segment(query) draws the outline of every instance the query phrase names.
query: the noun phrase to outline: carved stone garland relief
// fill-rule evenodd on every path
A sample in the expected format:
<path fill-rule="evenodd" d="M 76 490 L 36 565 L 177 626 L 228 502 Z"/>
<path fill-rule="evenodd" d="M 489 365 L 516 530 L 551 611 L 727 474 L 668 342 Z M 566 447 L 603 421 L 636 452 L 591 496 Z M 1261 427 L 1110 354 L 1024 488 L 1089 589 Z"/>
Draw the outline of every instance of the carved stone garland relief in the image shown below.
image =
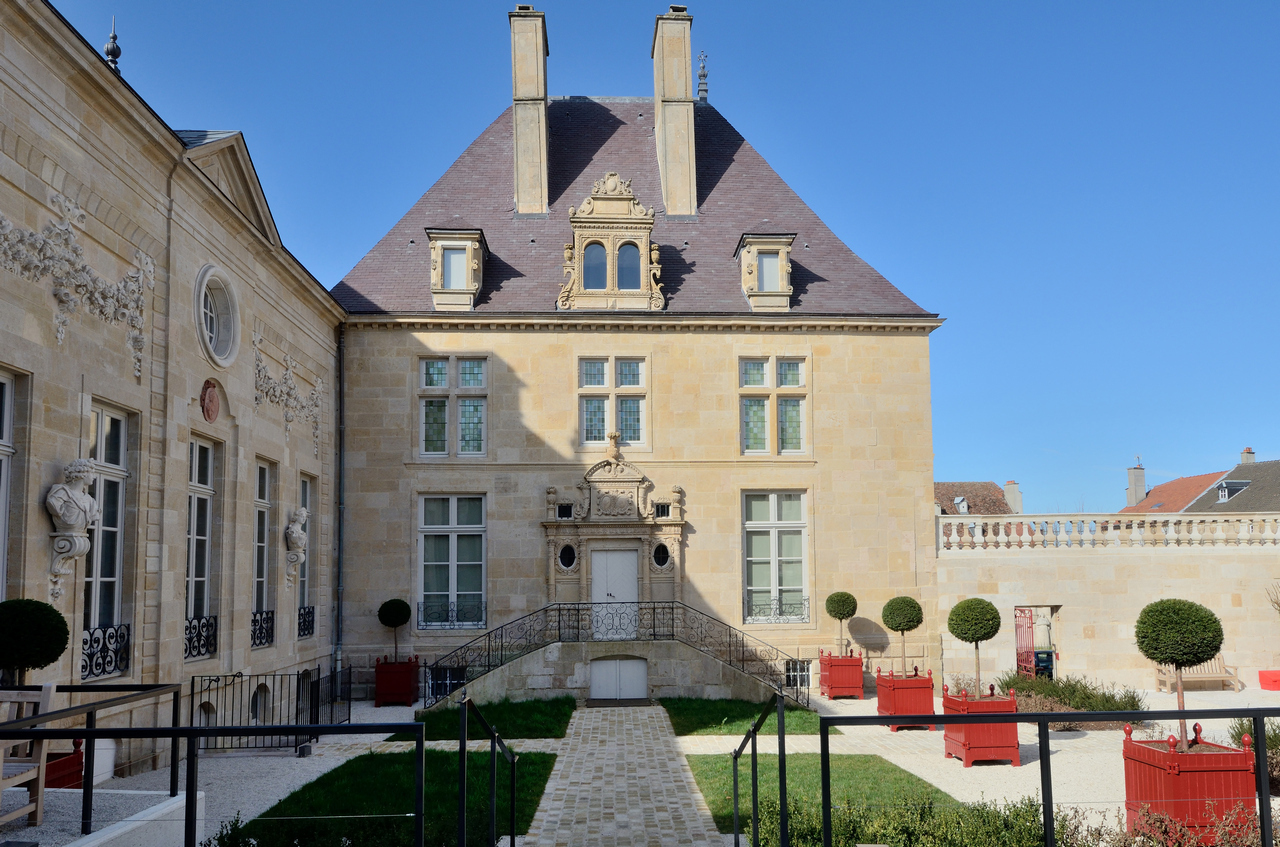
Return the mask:
<path fill-rule="evenodd" d="M 33 283 L 49 276 L 53 283 L 52 294 L 57 303 L 55 322 L 57 343 L 62 345 L 71 316 L 82 304 L 87 312 L 110 324 L 125 324 L 127 328 L 126 343 L 134 362 L 134 376 L 141 378 L 145 344 L 146 303 L 144 288 L 154 288 L 154 261 L 139 249 L 134 252 L 135 267 L 117 283 L 109 282 L 89 267 L 84 258 L 83 249 L 76 239 L 75 227 L 84 227 L 87 214 L 72 201 L 59 193 L 49 201 L 59 215 L 59 219 L 46 225 L 41 232 L 24 229 L 0 214 L 0 265 Z"/>
<path fill-rule="evenodd" d="M 314 446 L 315 457 L 319 456 L 320 437 L 319 432 L 320 413 L 324 381 L 318 377 L 312 390 L 304 396 L 294 379 L 294 372 L 300 364 L 285 352 L 283 359 L 285 368 L 278 380 L 270 376 L 261 348 L 262 339 L 256 336 L 253 342 L 255 357 L 255 406 L 259 407 L 265 402 L 282 407 L 286 439 L 290 435 L 293 422 L 299 419 L 310 422 Z"/>

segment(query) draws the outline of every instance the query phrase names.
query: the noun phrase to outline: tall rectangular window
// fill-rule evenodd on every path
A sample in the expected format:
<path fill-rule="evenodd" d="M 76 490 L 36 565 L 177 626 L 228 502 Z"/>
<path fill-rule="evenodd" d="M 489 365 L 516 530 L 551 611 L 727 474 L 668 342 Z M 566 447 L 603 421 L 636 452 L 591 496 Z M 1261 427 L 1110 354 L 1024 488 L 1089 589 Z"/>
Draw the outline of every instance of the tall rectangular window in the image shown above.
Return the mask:
<path fill-rule="evenodd" d="M 418 451 L 421 456 L 478 456 L 487 452 L 487 359 L 474 357 L 462 358 L 437 357 L 420 359 L 419 406 L 419 432 Z M 450 373 L 454 376 L 451 384 Z"/>
<path fill-rule="evenodd" d="M 801 398 L 791 397 L 779 397 L 778 402 L 778 443 L 780 452 L 799 451 L 803 450 L 803 433 L 802 402 Z"/>
<path fill-rule="evenodd" d="M 186 602 L 188 620 L 210 616 L 211 603 L 210 586 L 213 563 L 213 510 L 215 493 L 214 484 L 214 444 L 193 436 L 189 446 L 189 486 L 187 528 L 188 553 L 187 557 Z"/>
<path fill-rule="evenodd" d="M 766 398 L 750 397 L 745 397 L 741 399 L 742 433 L 742 448 L 744 452 L 764 452 L 768 450 L 767 437 L 767 402 Z"/>
<path fill-rule="evenodd" d="M 315 535 L 315 529 L 317 522 L 314 517 L 314 478 L 304 474 L 299 479 L 299 506 L 307 511 L 308 518 L 304 525 L 307 541 L 307 545 L 297 569 L 298 593 L 298 604 L 300 608 L 310 606 L 311 568 L 312 559 L 315 554 L 317 541 Z"/>
<path fill-rule="evenodd" d="M 127 421 L 123 415 L 95 406 L 91 412 L 89 430 L 89 457 L 95 463 L 95 474 L 89 491 L 99 503 L 100 518 L 89 527 L 90 550 L 86 557 L 84 594 L 85 628 L 89 630 L 114 627 L 121 623 L 122 569 L 124 561 L 124 533 L 126 481 L 129 475 L 127 467 Z"/>
<path fill-rule="evenodd" d="M 580 445 L 593 446 L 606 442 L 610 432 L 617 431 L 621 444 L 628 446 L 645 445 L 649 444 L 647 398 L 647 360 L 642 357 L 599 357 L 578 359 L 579 417 Z"/>
<path fill-rule="evenodd" d="M 780 290 L 779 261 L 779 254 L 775 252 L 759 252 L 757 266 L 758 276 L 758 290 L 764 292 L 776 292 Z"/>
<path fill-rule="evenodd" d="M 14 442 L 13 427 L 14 377 L 0 371 L 0 600 L 5 599 L 7 582 L 7 567 L 9 495 L 11 468 L 16 451 Z"/>
<path fill-rule="evenodd" d="M 273 562 L 273 509 L 272 496 L 274 469 L 269 463 L 259 461 L 256 468 L 256 489 L 255 496 L 253 604 L 253 612 L 268 611 L 270 604 L 271 573 Z"/>
<path fill-rule="evenodd" d="M 466 250 L 457 248 L 444 248 L 443 253 L 443 288 L 448 289 L 462 289 L 466 287 L 467 274 L 466 261 Z"/>
<path fill-rule="evenodd" d="M 745 620 L 749 623 L 782 622 L 808 622 L 809 614 L 806 580 L 807 522 L 803 492 L 745 492 L 743 501 L 744 519 Z"/>
<path fill-rule="evenodd" d="M 419 629 L 470 627 L 483 627 L 485 620 L 485 543 L 486 529 L 485 500 L 482 495 L 426 495 L 421 498 L 420 555 L 422 582 L 422 595 L 418 623 Z"/>

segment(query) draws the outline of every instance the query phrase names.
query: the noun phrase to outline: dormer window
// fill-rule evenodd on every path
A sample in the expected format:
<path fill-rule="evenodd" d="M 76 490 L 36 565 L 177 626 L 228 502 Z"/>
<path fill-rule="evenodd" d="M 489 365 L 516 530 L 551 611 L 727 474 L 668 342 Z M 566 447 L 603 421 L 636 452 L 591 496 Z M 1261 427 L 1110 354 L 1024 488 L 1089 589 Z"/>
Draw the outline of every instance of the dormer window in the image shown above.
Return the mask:
<path fill-rule="evenodd" d="M 438 311 L 471 311 L 483 280 L 483 266 L 489 252 L 481 229 L 427 228 L 431 260 L 430 287 L 434 309 Z"/>
<path fill-rule="evenodd" d="M 567 278 L 557 299 L 559 309 L 662 310 L 666 304 L 659 282 L 658 246 L 650 241 L 654 220 L 653 208 L 646 210 L 633 195 L 629 180 L 622 180 L 617 173 L 611 172 L 595 183 L 591 195 L 578 207 L 569 209 L 574 242 L 565 246 L 564 273 Z"/>
<path fill-rule="evenodd" d="M 745 233 L 741 237 L 734 255 L 740 266 L 743 291 L 753 311 L 789 311 L 792 289 L 790 278 L 791 268 L 790 255 L 791 245 L 795 237 L 795 233 Z"/>
<path fill-rule="evenodd" d="M 1221 503 L 1226 502 L 1245 489 L 1250 483 L 1250 481 L 1244 480 L 1224 480 L 1218 484 L 1217 488 L 1218 496 L 1217 502 Z"/>

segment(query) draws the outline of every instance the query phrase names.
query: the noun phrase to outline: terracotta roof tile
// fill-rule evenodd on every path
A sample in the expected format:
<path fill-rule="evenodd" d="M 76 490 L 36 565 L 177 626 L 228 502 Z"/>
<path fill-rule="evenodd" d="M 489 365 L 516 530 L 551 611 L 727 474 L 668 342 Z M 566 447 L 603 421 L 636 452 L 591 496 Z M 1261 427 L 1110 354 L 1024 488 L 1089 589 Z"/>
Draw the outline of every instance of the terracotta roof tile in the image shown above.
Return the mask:
<path fill-rule="evenodd" d="M 941 508 L 943 515 L 954 515 L 959 513 L 955 505 L 955 497 L 964 497 L 969 505 L 969 514 L 980 515 L 1001 515 L 1013 513 L 1006 499 L 1004 490 L 991 480 L 984 482 L 934 482 L 935 501 Z"/>
<path fill-rule="evenodd" d="M 1179 478 L 1153 487 L 1138 504 L 1120 509 L 1121 513 L 1174 513 L 1183 511 L 1211 486 L 1215 485 L 1226 472 L 1212 473 Z"/>
<path fill-rule="evenodd" d="M 593 182 L 612 170 L 631 180 L 637 200 L 658 210 L 652 238 L 660 245 L 661 279 L 671 313 L 749 313 L 733 254 L 741 234 L 761 227 L 797 233 L 792 254 L 793 312 L 804 314 L 931 317 L 849 249 L 785 183 L 713 106 L 697 104 L 695 122 L 699 213 L 696 221 L 668 221 L 663 214 L 650 98 L 560 98 L 548 104 L 549 217 L 514 219 L 511 109 L 505 110 L 464 152 L 449 169 L 332 291 L 340 303 L 352 313 L 431 312 L 428 247 L 423 228 L 458 217 L 483 230 L 490 252 L 475 310 L 495 313 L 552 312 L 562 280 L 563 244 L 572 240 L 567 208 L 589 196 Z"/>

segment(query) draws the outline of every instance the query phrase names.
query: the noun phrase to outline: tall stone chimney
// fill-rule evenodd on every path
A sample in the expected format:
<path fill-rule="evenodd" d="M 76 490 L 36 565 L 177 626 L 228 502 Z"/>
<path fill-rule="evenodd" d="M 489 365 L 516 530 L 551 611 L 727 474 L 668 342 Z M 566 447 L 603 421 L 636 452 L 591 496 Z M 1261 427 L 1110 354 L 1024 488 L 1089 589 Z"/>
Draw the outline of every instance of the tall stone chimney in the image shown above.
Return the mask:
<path fill-rule="evenodd" d="M 514 210 L 516 215 L 545 215 L 548 211 L 547 113 L 546 59 L 549 54 L 544 13 L 535 11 L 532 5 L 517 5 L 516 10 L 509 13 L 512 43 L 514 167 Z"/>
<path fill-rule="evenodd" d="M 1242 452 L 1240 458 L 1240 464 L 1246 464 L 1255 462 L 1255 453 L 1251 447 L 1246 447 Z"/>
<path fill-rule="evenodd" d="M 1023 514 L 1022 495 L 1017 482 L 1013 480 L 1008 480 L 1004 487 L 1005 499 L 1013 514 Z"/>
<path fill-rule="evenodd" d="M 662 188 L 662 199 L 668 219 L 693 218 L 697 213 L 696 169 L 694 127 L 694 100 L 691 53 L 691 18 L 685 6 L 671 5 L 669 14 L 657 16 L 651 53 L 654 63 L 655 136 Z"/>
<path fill-rule="evenodd" d="M 1145 498 L 1147 491 L 1145 483 L 1145 470 L 1139 462 L 1136 466 L 1128 469 L 1127 506 L 1135 506 Z"/>

